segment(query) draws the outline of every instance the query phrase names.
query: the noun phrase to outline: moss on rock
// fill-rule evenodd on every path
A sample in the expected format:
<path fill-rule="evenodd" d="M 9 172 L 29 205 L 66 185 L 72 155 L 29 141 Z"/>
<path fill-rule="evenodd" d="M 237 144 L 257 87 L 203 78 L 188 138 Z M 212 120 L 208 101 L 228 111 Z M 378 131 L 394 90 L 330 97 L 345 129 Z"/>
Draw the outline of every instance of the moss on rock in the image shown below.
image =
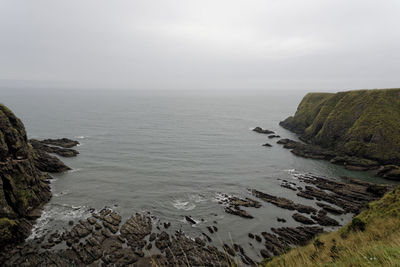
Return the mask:
<path fill-rule="evenodd" d="M 363 90 L 334 93 L 310 93 L 305 96 L 301 102 L 295 115 L 281 122 L 280 125 L 288 129 L 301 135 L 301 140 L 330 149 L 346 155 L 374 160 L 382 164 L 400 164 L 400 89 L 382 89 L 378 90 Z"/>

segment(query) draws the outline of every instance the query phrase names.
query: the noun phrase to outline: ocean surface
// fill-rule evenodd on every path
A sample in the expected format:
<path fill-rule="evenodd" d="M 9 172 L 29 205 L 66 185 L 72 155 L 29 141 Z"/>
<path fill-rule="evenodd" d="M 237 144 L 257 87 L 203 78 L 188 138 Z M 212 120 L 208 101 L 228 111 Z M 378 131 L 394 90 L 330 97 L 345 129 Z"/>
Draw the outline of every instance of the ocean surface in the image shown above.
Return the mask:
<path fill-rule="evenodd" d="M 286 197 L 300 203 L 310 203 L 306 199 L 298 198 L 293 191 L 281 187 L 281 179 L 296 179 L 297 174 L 308 173 L 336 179 L 342 176 L 350 176 L 369 181 L 385 182 L 367 172 L 353 172 L 328 162 L 297 157 L 276 143 L 277 139 L 269 139 L 264 135 L 251 131 L 256 125 L 272 130 L 284 138 L 297 138 L 277 124 L 294 113 L 305 92 L 235 93 L 182 93 L 176 92 L 152 93 L 123 91 L 69 90 L 14 90 L 2 88 L 0 92 L 2 103 L 6 105 L 23 121 L 29 137 L 38 139 L 68 137 L 79 141 L 80 145 L 76 149 L 81 153 L 75 158 L 61 158 L 73 170 L 62 174 L 54 174 L 52 182 L 53 197 L 47 205 L 33 232 L 32 237 L 40 235 L 48 230 L 66 227 L 69 220 L 77 220 L 90 214 L 90 210 L 111 207 L 119 212 L 126 219 L 136 212 L 148 212 L 164 221 L 172 222 L 171 231 L 181 229 L 191 236 L 197 236 L 216 220 L 219 231 L 214 239 L 215 244 L 232 240 L 247 249 L 249 256 L 258 258 L 257 251 L 249 246 L 248 232 L 259 233 L 283 225 L 275 220 L 279 216 L 287 219 L 286 226 L 298 225 L 291 217 L 292 211 L 284 210 L 266 203 L 259 209 L 246 209 L 255 219 L 246 219 L 225 213 L 224 206 L 218 203 L 224 194 L 251 198 L 248 189 L 253 188 L 275 195 Z M 186 215 L 192 216 L 199 223 L 193 226 L 183 220 Z M 337 218 L 344 222 L 350 219 L 348 215 Z M 273 144 L 271 148 L 260 146 L 266 142 Z"/>

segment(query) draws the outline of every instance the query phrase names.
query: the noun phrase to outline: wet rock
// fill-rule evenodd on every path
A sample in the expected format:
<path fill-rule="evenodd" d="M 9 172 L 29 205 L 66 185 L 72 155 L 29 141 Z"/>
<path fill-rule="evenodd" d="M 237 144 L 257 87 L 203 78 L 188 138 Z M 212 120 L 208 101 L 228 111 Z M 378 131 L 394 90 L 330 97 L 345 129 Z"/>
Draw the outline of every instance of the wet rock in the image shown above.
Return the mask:
<path fill-rule="evenodd" d="M 33 160 L 34 158 L 35 167 L 39 169 L 40 171 L 54 173 L 58 173 L 67 171 L 72 169 L 67 166 L 60 160 L 57 157 L 50 155 L 46 152 L 39 150 L 34 150 L 34 155 Z"/>
<path fill-rule="evenodd" d="M 279 218 L 278 216 L 277 221 L 279 222 L 286 223 L 286 219 L 282 218 Z"/>
<path fill-rule="evenodd" d="M 312 213 L 316 213 L 316 209 L 310 206 L 295 203 L 292 201 L 288 199 L 280 197 L 273 196 L 254 189 L 250 191 L 252 192 L 252 194 L 257 197 L 276 206 L 286 209 L 291 210 L 296 210 L 302 213 L 306 213 L 308 214 Z"/>
<path fill-rule="evenodd" d="M 268 147 L 272 147 L 272 145 L 268 143 L 265 143 L 261 146 Z"/>
<path fill-rule="evenodd" d="M 75 146 L 79 144 L 79 142 L 77 141 L 66 138 L 61 138 L 59 139 L 47 139 L 40 141 L 41 143 L 46 144 L 62 147 L 66 148 L 70 148 Z"/>
<path fill-rule="evenodd" d="M 235 252 L 229 245 L 225 244 L 224 243 L 223 247 L 226 252 L 233 257 L 237 255 L 236 254 Z"/>
<path fill-rule="evenodd" d="M 400 167 L 395 165 L 386 165 L 380 169 L 379 170 L 377 173 L 377 176 L 387 179 L 392 180 L 400 180 Z"/>
<path fill-rule="evenodd" d="M 338 209 L 331 206 L 330 205 L 319 202 L 316 202 L 316 205 L 322 208 L 327 212 L 330 213 L 337 215 L 344 214 L 345 212 L 344 210 Z"/>
<path fill-rule="evenodd" d="M 269 139 L 276 138 L 280 138 L 280 136 L 278 135 L 269 135 L 268 137 Z"/>
<path fill-rule="evenodd" d="M 240 207 L 236 206 L 232 207 L 225 207 L 225 212 L 231 214 L 239 216 L 244 218 L 248 218 L 250 219 L 254 218 L 254 217 L 244 210 L 240 209 Z"/>
<path fill-rule="evenodd" d="M 195 220 L 188 216 L 185 216 L 185 220 L 191 224 L 193 225 L 196 224 L 196 221 L 193 221 Z"/>
<path fill-rule="evenodd" d="M 265 129 L 260 128 L 262 127 L 256 127 L 252 130 L 258 133 L 265 134 L 272 134 L 275 132 Z"/>
<path fill-rule="evenodd" d="M 259 251 L 261 252 L 260 253 L 263 258 L 268 258 L 272 256 L 267 250 L 263 249 Z"/>
<path fill-rule="evenodd" d="M 212 240 L 207 234 L 203 233 L 201 234 L 206 238 L 208 242 L 211 242 Z"/>
<path fill-rule="evenodd" d="M 258 235 L 253 235 L 255 236 L 255 240 L 258 242 L 261 242 L 262 240 L 260 236 Z"/>
<path fill-rule="evenodd" d="M 168 229 L 171 225 L 171 223 L 169 222 L 167 223 L 165 223 L 163 224 L 165 229 Z"/>
<path fill-rule="evenodd" d="M 326 226 L 339 226 L 340 224 L 336 220 L 329 217 L 325 215 L 319 213 L 318 216 L 314 215 L 311 216 L 312 219 L 316 221 L 319 225 Z"/>
<path fill-rule="evenodd" d="M 129 245 L 133 247 L 138 247 L 143 246 L 142 242 L 145 237 L 151 233 L 152 229 L 152 227 L 151 218 L 140 214 L 136 213 L 136 215 L 127 220 L 122 226 L 120 232 L 122 237 L 126 238 L 128 242 Z"/>
<path fill-rule="evenodd" d="M 43 151 L 49 153 L 53 153 L 63 157 L 74 157 L 78 155 L 80 153 L 79 152 L 73 149 L 67 148 L 62 148 L 54 146 L 49 146 L 35 139 L 30 139 L 29 141 L 35 150 L 38 150 Z"/>
<path fill-rule="evenodd" d="M 212 227 L 211 226 L 207 226 L 208 231 L 212 234 L 214 233 L 214 231 Z"/>
<path fill-rule="evenodd" d="M 305 216 L 304 216 L 299 213 L 296 213 L 292 215 L 292 218 L 296 221 L 301 223 L 310 225 L 311 224 L 315 224 L 315 222 L 314 221 L 310 219 Z"/>

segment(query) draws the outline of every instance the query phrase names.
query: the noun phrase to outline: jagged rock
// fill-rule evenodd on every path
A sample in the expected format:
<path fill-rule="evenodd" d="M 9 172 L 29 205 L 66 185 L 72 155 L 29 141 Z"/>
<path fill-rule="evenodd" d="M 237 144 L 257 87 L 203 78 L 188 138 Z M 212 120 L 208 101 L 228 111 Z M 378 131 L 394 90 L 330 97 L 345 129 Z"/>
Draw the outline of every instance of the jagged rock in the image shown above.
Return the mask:
<path fill-rule="evenodd" d="M 299 213 L 296 213 L 292 215 L 292 218 L 296 221 L 301 223 L 310 225 L 311 224 L 315 224 L 315 222 L 314 221 L 310 219 L 305 216 L 304 216 Z"/>
<path fill-rule="evenodd" d="M 253 195 L 265 201 L 275 205 L 282 208 L 290 210 L 296 210 L 302 213 L 308 213 L 308 214 L 312 213 L 316 213 L 316 209 L 310 206 L 305 205 L 296 203 L 288 199 L 280 197 L 273 196 L 254 189 L 251 190 L 251 191 Z"/>
<path fill-rule="evenodd" d="M 29 142 L 35 150 L 37 150 L 44 151 L 48 153 L 52 153 L 65 157 L 74 157 L 78 155 L 80 153 L 79 152 L 73 149 L 67 148 L 62 148 L 53 146 L 49 146 L 35 139 L 30 139 Z"/>
<path fill-rule="evenodd" d="M 191 224 L 194 225 L 192 224 L 196 224 L 196 220 L 195 222 L 194 219 L 193 219 L 189 216 L 185 216 L 185 220 Z"/>
<path fill-rule="evenodd" d="M 247 212 L 241 209 L 237 206 L 233 207 L 225 207 L 225 212 L 235 215 L 245 218 L 255 218 Z"/>
<path fill-rule="evenodd" d="M 339 209 L 335 208 L 327 204 L 325 204 L 320 202 L 316 202 L 317 205 L 327 212 L 338 215 L 346 213 L 344 212 L 346 211 Z"/>
<path fill-rule="evenodd" d="M 268 137 L 269 139 L 276 138 L 280 138 L 280 136 L 278 135 L 269 135 Z"/>
<path fill-rule="evenodd" d="M 260 128 L 262 127 L 256 127 L 252 130 L 258 133 L 267 134 L 272 134 L 275 132 L 265 129 Z"/>
<path fill-rule="evenodd" d="M 314 215 L 311 216 L 311 218 L 317 222 L 319 224 L 323 226 L 339 226 L 340 224 L 335 220 L 323 214 L 319 213 L 318 216 Z"/>
<path fill-rule="evenodd" d="M 70 170 L 72 169 L 67 166 L 60 160 L 56 157 L 52 156 L 45 152 L 40 150 L 35 150 L 34 153 L 34 159 L 35 165 L 40 171 L 54 173 L 58 173 Z"/>

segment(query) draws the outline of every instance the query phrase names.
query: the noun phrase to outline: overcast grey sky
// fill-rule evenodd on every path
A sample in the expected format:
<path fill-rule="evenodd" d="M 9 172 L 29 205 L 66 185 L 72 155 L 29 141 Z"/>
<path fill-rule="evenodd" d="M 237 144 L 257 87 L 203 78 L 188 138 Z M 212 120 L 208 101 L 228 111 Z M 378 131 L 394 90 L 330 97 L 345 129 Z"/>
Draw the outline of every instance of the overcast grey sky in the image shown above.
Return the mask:
<path fill-rule="evenodd" d="M 171 89 L 197 90 L 201 89 L 248 90 L 293 89 L 334 90 L 369 88 L 400 87 L 400 0 L 301 0 L 215 0 L 211 1 L 169 0 L 125 0 L 0 0 L 0 85 L 65 88 L 126 88 L 150 90 Z"/>

